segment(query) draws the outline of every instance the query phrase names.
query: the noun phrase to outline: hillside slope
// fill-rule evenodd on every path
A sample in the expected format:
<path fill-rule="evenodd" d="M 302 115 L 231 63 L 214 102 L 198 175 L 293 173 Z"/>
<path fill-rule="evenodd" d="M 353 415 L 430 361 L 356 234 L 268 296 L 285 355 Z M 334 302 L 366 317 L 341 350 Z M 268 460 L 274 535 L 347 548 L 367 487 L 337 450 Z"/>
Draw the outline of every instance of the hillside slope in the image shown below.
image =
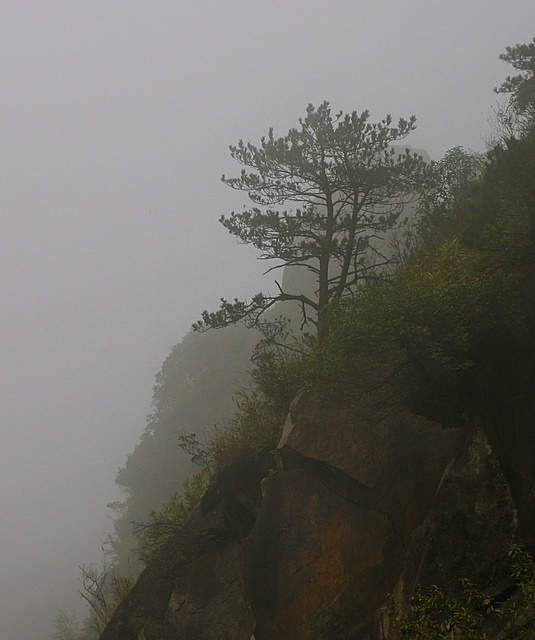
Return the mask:
<path fill-rule="evenodd" d="M 481 411 L 460 428 L 447 430 L 406 410 L 385 411 L 378 408 L 372 395 L 363 404 L 319 404 L 303 392 L 294 399 L 274 453 L 265 452 L 224 479 L 207 494 L 182 531 L 148 567 L 103 634 L 101 640 L 156 639 L 210 640 L 269 639 L 391 639 L 388 622 L 381 610 L 393 592 L 400 607 L 405 605 L 416 584 L 453 586 L 464 576 L 495 584 L 499 565 L 513 539 L 532 547 L 535 474 L 535 376 L 518 362 L 518 369 L 508 385 L 490 376 Z M 498 443 L 497 432 L 508 435 Z"/>

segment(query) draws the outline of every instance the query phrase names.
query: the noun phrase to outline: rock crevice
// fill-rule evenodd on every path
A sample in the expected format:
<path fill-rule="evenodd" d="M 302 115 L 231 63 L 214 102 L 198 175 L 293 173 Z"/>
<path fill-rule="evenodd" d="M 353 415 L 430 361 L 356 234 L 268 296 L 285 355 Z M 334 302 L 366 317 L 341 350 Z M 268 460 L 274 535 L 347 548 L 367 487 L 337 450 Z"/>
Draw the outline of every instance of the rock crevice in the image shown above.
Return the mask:
<path fill-rule="evenodd" d="M 402 408 L 381 412 L 375 398 L 367 398 L 354 405 L 318 402 L 302 391 L 290 406 L 275 452 L 265 452 L 224 474 L 187 521 L 185 533 L 170 542 L 144 572 L 102 636 L 102 640 L 254 640 L 394 640 L 395 636 L 382 610 L 392 593 L 396 610 L 403 611 L 416 587 L 437 583 L 449 587 L 464 575 L 491 585 L 497 578 L 495 568 L 534 510 L 526 487 L 512 486 L 507 469 L 513 454 L 508 450 L 505 470 L 495 450 L 496 439 L 483 418 L 470 420 L 462 428 L 448 429 Z M 527 477 L 527 462 L 521 472 Z"/>

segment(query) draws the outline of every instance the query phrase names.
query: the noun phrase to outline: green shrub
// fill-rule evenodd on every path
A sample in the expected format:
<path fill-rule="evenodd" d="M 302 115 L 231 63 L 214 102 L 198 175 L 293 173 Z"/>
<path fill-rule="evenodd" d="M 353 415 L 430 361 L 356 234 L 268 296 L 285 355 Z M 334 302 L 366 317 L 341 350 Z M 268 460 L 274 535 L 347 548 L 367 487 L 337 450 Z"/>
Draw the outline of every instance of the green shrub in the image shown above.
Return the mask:
<path fill-rule="evenodd" d="M 285 406 L 304 385 L 303 376 L 303 366 L 310 355 L 313 343 L 313 339 L 309 337 L 303 337 L 299 341 L 295 341 L 291 344 L 283 346 L 274 346 L 263 341 L 255 348 L 252 358 L 252 366 L 250 371 L 251 379 L 255 388 L 264 395 L 282 412 Z"/>
<path fill-rule="evenodd" d="M 209 468 L 213 477 L 217 476 L 221 470 L 229 467 L 241 460 L 250 458 L 259 451 L 268 446 L 274 446 L 276 436 L 280 427 L 281 417 L 280 411 L 276 403 L 258 389 L 247 389 L 243 388 L 235 394 L 235 401 L 236 409 L 234 415 L 226 425 L 215 428 L 213 435 L 209 439 L 206 446 L 209 457 Z"/>
<path fill-rule="evenodd" d="M 150 510 L 149 519 L 146 523 L 138 523 L 134 524 L 135 534 L 139 542 L 138 551 L 139 557 L 145 565 L 149 563 L 160 548 L 179 531 L 187 518 L 200 501 L 206 489 L 206 474 L 204 470 L 200 470 L 184 481 L 183 490 L 176 493 L 158 510 Z"/>
<path fill-rule="evenodd" d="M 484 352 L 497 343 L 519 344 L 524 336 L 522 308 L 514 277 L 499 270 L 485 268 L 482 254 L 463 249 L 456 240 L 438 248 L 436 256 L 430 264 L 414 263 L 398 273 L 396 279 L 366 285 L 357 291 L 353 298 L 342 301 L 330 310 L 331 333 L 315 353 L 307 366 L 307 380 L 319 393 L 328 394 L 336 393 L 351 397 L 375 389 L 381 389 L 384 399 L 406 403 L 416 411 L 450 425 L 458 423 L 473 390 L 477 363 Z"/>
<path fill-rule="evenodd" d="M 229 470 L 237 463 L 249 460 L 256 454 L 267 447 L 273 447 L 281 423 L 281 412 L 276 402 L 257 388 L 242 388 L 234 394 L 235 411 L 233 417 L 225 424 L 215 426 L 211 434 L 206 437 L 204 443 L 200 442 L 195 434 L 183 433 L 179 435 L 179 446 L 191 455 L 193 461 L 200 466 L 209 484 L 216 483 L 221 474 Z"/>
<path fill-rule="evenodd" d="M 480 590 L 470 580 L 462 580 L 456 593 L 433 585 L 429 589 L 419 592 L 411 601 L 407 612 L 403 615 L 389 611 L 396 633 L 401 640 L 494 640 L 498 638 L 505 640 L 533 640 L 535 636 L 535 563 L 531 555 L 517 546 L 512 546 L 509 552 L 511 562 L 508 580 L 501 589 Z"/>

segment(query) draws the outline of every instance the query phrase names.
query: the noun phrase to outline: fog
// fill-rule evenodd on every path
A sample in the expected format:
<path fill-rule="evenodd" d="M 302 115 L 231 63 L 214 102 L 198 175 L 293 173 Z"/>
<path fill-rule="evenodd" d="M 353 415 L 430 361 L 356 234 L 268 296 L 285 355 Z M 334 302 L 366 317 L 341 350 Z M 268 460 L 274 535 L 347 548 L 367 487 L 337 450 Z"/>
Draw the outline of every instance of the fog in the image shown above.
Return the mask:
<path fill-rule="evenodd" d="M 256 142 L 272 125 L 280 136 L 296 123 L 308 104 L 329 100 L 335 112 L 369 109 L 373 117 L 418 115 L 418 129 L 406 143 L 425 149 L 436 159 L 456 144 L 483 152 L 495 97 L 491 91 L 511 71 L 497 57 L 508 45 L 532 40 L 535 17 L 534 0 L 438 3 L 425 0 L 245 1 L 23 0 L 0 3 L 0 126 L 1 262 L 0 469 L 0 640 L 44 640 L 57 610 L 76 605 L 77 564 L 99 561 L 101 541 L 112 526 L 105 504 L 120 497 L 113 478 L 144 429 L 154 377 L 166 355 L 205 308 L 216 309 L 220 297 L 246 297 L 268 286 L 253 250 L 236 244 L 217 219 L 243 203 L 240 197 L 218 181 L 221 174 L 237 173 L 227 147 L 242 138 Z"/>

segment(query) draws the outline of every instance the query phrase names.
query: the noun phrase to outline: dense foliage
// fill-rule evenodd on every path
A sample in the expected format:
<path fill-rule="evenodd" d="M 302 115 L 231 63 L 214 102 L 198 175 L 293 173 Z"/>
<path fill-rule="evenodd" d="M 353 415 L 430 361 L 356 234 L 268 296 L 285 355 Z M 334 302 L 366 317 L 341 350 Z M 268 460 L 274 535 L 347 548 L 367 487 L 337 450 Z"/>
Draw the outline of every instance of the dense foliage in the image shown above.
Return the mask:
<path fill-rule="evenodd" d="M 447 425 L 459 424 L 475 394 L 478 371 L 488 359 L 489 354 L 502 350 L 521 350 L 526 338 L 529 321 L 524 284 L 532 272 L 535 247 L 535 147 L 533 135 L 520 139 L 508 140 L 490 151 L 485 166 L 474 173 L 462 192 L 456 191 L 453 203 L 441 198 L 422 210 L 414 229 L 421 234 L 413 238 L 413 256 L 390 279 L 362 286 L 352 298 L 329 307 L 331 334 L 314 354 L 308 368 L 308 379 L 320 393 L 333 392 L 354 397 L 373 388 L 381 388 L 389 400 L 406 403 L 414 409 Z"/>
<path fill-rule="evenodd" d="M 456 591 L 447 591 L 435 585 L 413 597 L 407 611 L 402 614 L 396 614 L 390 610 L 393 621 L 393 626 L 399 635 L 400 640 L 463 640 L 467 639 L 492 640 L 499 638 L 505 640 L 527 640 L 535 636 L 535 621 L 533 617 L 533 603 L 535 599 L 535 563 L 531 555 L 514 544 L 509 551 L 510 563 L 501 591 L 495 592 L 482 591 L 468 579 L 463 580 Z"/>

